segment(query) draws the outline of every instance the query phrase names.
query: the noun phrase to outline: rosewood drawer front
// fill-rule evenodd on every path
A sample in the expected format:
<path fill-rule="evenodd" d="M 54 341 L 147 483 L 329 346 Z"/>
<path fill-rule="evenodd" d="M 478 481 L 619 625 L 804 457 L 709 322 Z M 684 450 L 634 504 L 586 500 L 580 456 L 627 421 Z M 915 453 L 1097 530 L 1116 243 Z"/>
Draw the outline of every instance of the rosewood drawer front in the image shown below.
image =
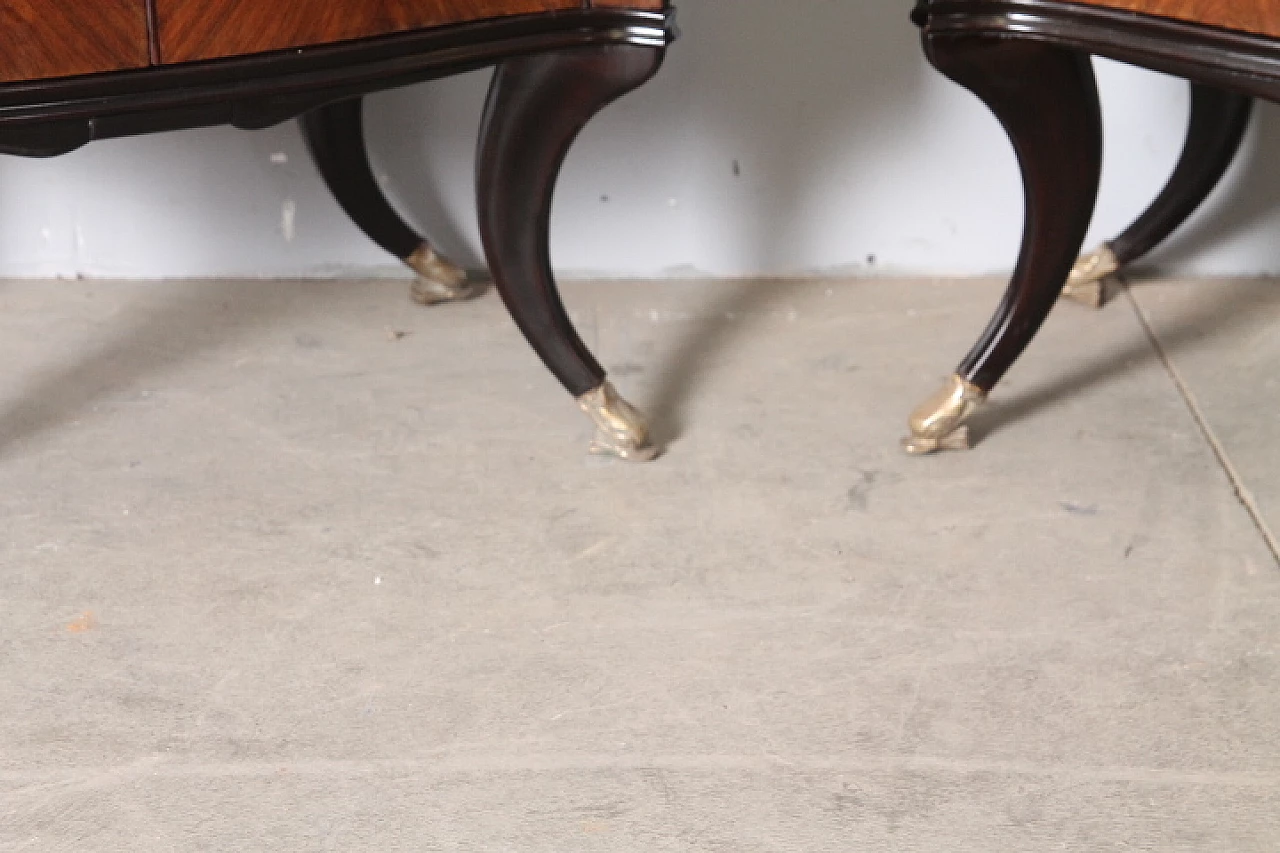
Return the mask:
<path fill-rule="evenodd" d="M 175 63 L 228 57 L 343 41 L 492 18 L 581 9 L 586 7 L 662 9 L 662 0 L 606 0 L 592 3 L 581 0 L 346 0 L 292 0 L 282 3 L 269 3 L 262 0 L 155 0 L 161 62 Z"/>
<path fill-rule="evenodd" d="M 145 0 L 4 0 L 0 5 L 0 81 L 34 80 L 144 67 L 149 63 L 148 32 Z"/>
<path fill-rule="evenodd" d="M 1130 11 L 1258 34 L 1280 36 L 1280 4 L 1272 0 L 1083 0 L 1085 5 L 1097 6 Z"/>
<path fill-rule="evenodd" d="M 148 67 L 154 59 L 166 64 L 223 58 L 346 41 L 490 19 L 592 8 L 662 10 L 663 0 L 367 0 L 290 0 L 278 4 L 256 0 L 0 0 L 0 83 L 38 80 Z M 149 6 L 155 17 L 149 22 Z"/>

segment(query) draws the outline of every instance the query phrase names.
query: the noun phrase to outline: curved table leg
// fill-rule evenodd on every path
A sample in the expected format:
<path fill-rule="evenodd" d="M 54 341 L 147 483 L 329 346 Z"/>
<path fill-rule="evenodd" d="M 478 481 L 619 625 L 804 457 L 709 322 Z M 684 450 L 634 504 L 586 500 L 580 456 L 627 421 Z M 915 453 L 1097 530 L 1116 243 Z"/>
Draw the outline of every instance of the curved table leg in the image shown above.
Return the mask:
<path fill-rule="evenodd" d="M 1239 152 L 1252 115 L 1254 102 L 1252 98 L 1192 82 L 1189 128 L 1184 148 L 1170 181 L 1148 210 L 1119 237 L 1080 258 L 1071 275 L 1063 296 L 1093 307 L 1101 307 L 1108 299 L 1108 283 L 1114 275 L 1148 254 L 1175 232 L 1203 203 L 1220 182 Z"/>
<path fill-rule="evenodd" d="M 915 455 L 968 447 L 967 420 L 1032 341 L 1056 302 L 1085 237 L 1096 202 L 1102 162 L 1102 129 L 1098 94 L 1091 62 L 1087 55 L 1023 39 L 968 36 L 928 36 L 926 45 L 930 60 L 940 71 L 977 94 L 1001 121 L 1012 141 L 1022 169 L 1026 202 L 1026 219 L 1021 255 L 1008 292 L 989 328 L 943 390 L 914 413 L 904 448 Z"/>
<path fill-rule="evenodd" d="M 478 156 L 478 185 L 480 228 L 496 286 L 521 331 L 545 363 L 598 427 L 592 452 L 645 462 L 658 455 L 644 418 L 618 394 L 574 328 L 559 295 L 549 256 L 549 229 L 552 198 L 563 160 L 582 129 L 602 109 L 655 75 L 664 57 L 663 49 L 635 46 L 609 46 L 580 48 L 508 61 L 497 68 L 484 114 Z"/>
<path fill-rule="evenodd" d="M 363 99 L 353 99 L 324 106 L 308 113 L 300 120 L 304 136 L 317 167 L 339 204 L 360 229 L 380 246 L 401 260 L 418 274 L 412 292 L 415 300 L 425 305 L 467 300 L 480 294 L 484 288 L 468 280 L 467 273 L 436 252 L 428 241 L 408 226 L 392 207 L 379 186 L 369 162 L 363 126 Z"/>

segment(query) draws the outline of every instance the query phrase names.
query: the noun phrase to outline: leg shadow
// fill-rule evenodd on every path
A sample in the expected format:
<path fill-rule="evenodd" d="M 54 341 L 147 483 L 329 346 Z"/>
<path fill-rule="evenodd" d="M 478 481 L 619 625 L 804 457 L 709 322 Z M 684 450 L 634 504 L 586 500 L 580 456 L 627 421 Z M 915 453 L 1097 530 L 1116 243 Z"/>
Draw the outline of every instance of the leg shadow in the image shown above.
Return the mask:
<path fill-rule="evenodd" d="M 1059 400 L 1081 392 L 1089 387 L 1122 375 L 1159 357 L 1146 337 L 1130 346 L 1118 350 L 1100 354 L 1092 363 L 1032 392 L 993 402 L 974 419 L 973 427 L 976 441 L 981 441 L 1005 428 L 1012 426 Z M 1280 303 L 1280 282 L 1274 287 L 1263 289 L 1254 287 L 1237 289 L 1215 305 L 1200 306 L 1180 317 L 1176 323 L 1161 330 L 1158 340 L 1161 347 L 1171 358 L 1187 347 L 1202 342 L 1207 338 L 1227 336 L 1257 323 L 1260 316 L 1272 316 L 1271 309 Z"/>
<path fill-rule="evenodd" d="M 727 289 L 706 306 L 699 306 L 698 314 L 706 316 L 676 346 L 654 370 L 660 381 L 657 390 L 646 401 L 654 436 L 660 446 L 670 446 L 683 437 L 687 426 L 687 410 L 702 384 L 708 379 L 709 368 L 720 356 L 748 343 L 755 328 L 752 318 L 771 313 L 772 308 L 784 302 L 801 285 L 783 280 L 747 280 L 716 285 Z"/>
<path fill-rule="evenodd" d="M 309 285 L 305 297 L 296 287 L 276 288 L 265 282 L 193 282 L 173 285 L 153 285 L 166 291 L 162 297 L 133 308 L 133 313 L 111 334 L 110 339 L 84 352 L 72 363 L 58 367 L 22 389 L 6 404 L 0 405 L 0 454 L 18 444 L 73 421 L 109 394 L 146 378 L 159 375 L 270 326 L 285 316 L 317 310 L 325 292 L 339 285 L 321 284 Z"/>
<path fill-rule="evenodd" d="M 688 112 L 686 128 L 692 127 L 713 159 L 702 167 L 711 191 L 733 215 L 731 226 L 718 233 L 733 268 L 766 278 L 729 285 L 666 360 L 655 369 L 661 383 L 646 407 L 660 436 L 669 443 L 681 436 L 688 404 L 704 381 L 709 365 L 752 335 L 751 315 L 765 314 L 793 293 L 792 282 L 811 275 L 813 231 L 828 213 L 830 195 L 850 185 L 855 199 L 859 180 L 876 178 L 880 162 L 894 160 L 899 153 L 898 139 L 915 128 L 900 106 L 924 85 L 930 73 L 920 51 L 918 30 L 909 22 L 909 5 L 886 3 L 833 3 L 826 0 L 735 0 L 687 4 L 680 11 L 685 38 L 671 52 L 666 70 L 650 85 L 652 97 L 666 87 L 667 103 L 681 103 Z M 875 271 L 875 250 L 858 253 L 868 260 L 862 271 Z"/>

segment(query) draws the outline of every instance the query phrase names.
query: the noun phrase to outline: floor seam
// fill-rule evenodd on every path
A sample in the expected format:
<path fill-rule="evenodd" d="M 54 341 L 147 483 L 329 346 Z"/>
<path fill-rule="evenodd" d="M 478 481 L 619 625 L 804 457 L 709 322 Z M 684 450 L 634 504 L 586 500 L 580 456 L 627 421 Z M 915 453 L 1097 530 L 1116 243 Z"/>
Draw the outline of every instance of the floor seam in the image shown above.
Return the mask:
<path fill-rule="evenodd" d="M 1242 475 L 1231 459 L 1225 446 L 1214 430 L 1188 381 L 1183 377 L 1157 335 L 1153 325 L 1135 296 L 1130 285 L 1124 281 L 1122 289 L 1138 321 L 1159 359 L 1212 451 L 1218 463 L 1230 481 L 1236 498 L 1249 515 L 1265 542 L 1277 566 L 1280 567 L 1280 541 L 1267 523 L 1256 498 L 1247 486 Z"/>
<path fill-rule="evenodd" d="M 599 753 L 521 753 L 516 752 L 367 759 L 281 758 L 275 760 L 191 761 L 156 754 L 123 764 L 0 773 L 0 781 L 10 789 L 0 789 L 0 803 L 26 797 L 82 792 L 124 784 L 179 779 L 229 779 L 373 776 L 377 775 L 490 776 L 536 773 L 646 773 L 654 771 L 695 774 L 778 773 L 927 773 L 963 775 L 1000 775 L 1062 779 L 1086 783 L 1122 783 L 1193 787 L 1276 788 L 1280 785 L 1280 772 L 1270 768 L 1227 770 L 1216 768 L 1165 768 L 1146 766 L 1076 764 L 1028 759 L 980 758 L 898 754 L 832 756 L 824 755 L 776 755 L 762 752 L 744 753 L 637 754 Z"/>

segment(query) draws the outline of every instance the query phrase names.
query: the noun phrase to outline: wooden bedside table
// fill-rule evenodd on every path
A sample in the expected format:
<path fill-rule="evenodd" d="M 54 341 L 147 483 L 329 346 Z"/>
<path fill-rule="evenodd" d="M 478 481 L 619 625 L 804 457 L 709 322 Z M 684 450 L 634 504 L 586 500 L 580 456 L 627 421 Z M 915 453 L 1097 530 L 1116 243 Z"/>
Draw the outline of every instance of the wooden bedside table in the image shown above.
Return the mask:
<path fill-rule="evenodd" d="M 944 388 L 913 414 L 904 448 L 917 454 L 968 447 L 967 421 L 1034 338 L 1070 277 L 1076 286 L 1087 286 L 1153 248 L 1191 214 L 1220 179 L 1236 153 L 1248 121 L 1253 96 L 1280 100 L 1280 2 L 1211 0 L 924 0 L 915 8 L 926 52 L 934 66 L 981 98 L 1006 128 L 1022 166 L 1027 208 L 1023 244 L 1010 288 L 988 329 Z M 1186 148 L 1175 175 L 1153 207 L 1121 238 L 1076 262 L 1096 201 L 1102 161 L 1102 125 L 1091 55 L 1107 57 L 1186 78 L 1193 83 L 1193 113 Z"/>
<path fill-rule="evenodd" d="M 598 111 L 654 76 L 675 33 L 674 14 L 666 0 L 290 0 L 281 4 L 248 0 L 11 0 L 0 3 L 0 153 L 38 157 L 58 156 L 98 139 L 225 124 L 258 130 L 302 115 L 305 135 L 319 168 L 341 205 L 371 238 L 420 272 L 416 295 L 424 303 L 465 298 L 473 292 L 463 273 L 439 255 L 395 213 L 375 182 L 364 147 L 360 98 L 365 94 L 493 65 L 497 66 L 482 125 L 477 167 L 481 233 L 495 283 L 517 324 L 538 354 L 599 428 L 594 451 L 631 459 L 650 459 L 656 454 L 643 419 L 616 391 L 573 327 L 557 291 L 548 248 L 551 200 L 561 165 L 578 134 Z"/>

